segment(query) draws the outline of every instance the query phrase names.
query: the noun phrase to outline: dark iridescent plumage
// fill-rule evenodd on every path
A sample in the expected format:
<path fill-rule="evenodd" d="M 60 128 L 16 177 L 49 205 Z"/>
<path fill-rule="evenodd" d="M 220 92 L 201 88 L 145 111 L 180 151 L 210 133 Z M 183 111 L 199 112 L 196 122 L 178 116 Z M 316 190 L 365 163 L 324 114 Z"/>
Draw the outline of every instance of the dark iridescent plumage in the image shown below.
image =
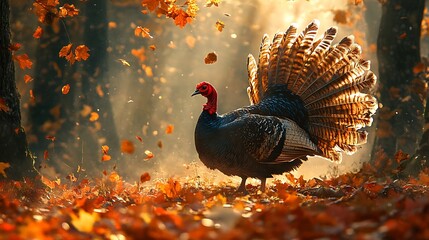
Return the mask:
<path fill-rule="evenodd" d="M 198 154 L 203 163 L 210 168 L 219 170 L 228 175 L 239 175 L 243 180 L 239 190 L 245 192 L 245 182 L 248 177 L 255 177 L 262 180 L 261 189 L 264 190 L 266 178 L 297 168 L 308 155 L 319 155 L 334 161 L 341 161 L 341 152 L 354 153 L 359 145 L 366 142 L 366 132 L 360 129 L 371 124 L 371 116 L 377 108 L 376 99 L 367 92 L 375 86 L 376 77 L 369 69 L 369 62 L 361 59 L 359 45 L 353 43 L 353 37 L 345 37 L 338 45 L 330 46 L 336 34 L 336 28 L 329 28 L 319 40 L 314 40 L 318 27 L 318 21 L 313 21 L 299 36 L 294 24 L 284 33 L 277 33 L 271 45 L 264 35 L 260 51 L 259 63 L 250 55 L 248 61 L 249 82 L 248 95 L 252 105 L 221 115 L 216 114 L 217 92 L 209 83 L 203 82 L 197 85 L 197 89 L 193 95 L 200 94 L 208 99 L 195 129 L 195 142 Z"/>

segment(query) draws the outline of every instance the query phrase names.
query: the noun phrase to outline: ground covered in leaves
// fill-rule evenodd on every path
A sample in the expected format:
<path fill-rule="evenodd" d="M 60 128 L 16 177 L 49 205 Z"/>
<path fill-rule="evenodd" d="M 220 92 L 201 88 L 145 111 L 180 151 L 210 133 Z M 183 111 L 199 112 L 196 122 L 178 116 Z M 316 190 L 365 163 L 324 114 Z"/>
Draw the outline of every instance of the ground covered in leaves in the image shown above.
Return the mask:
<path fill-rule="evenodd" d="M 92 179 L 68 177 L 68 182 L 53 182 L 43 177 L 36 180 L 14 181 L 0 181 L 0 239 L 290 239 L 294 238 L 305 239 L 325 238 L 338 239 L 429 239 L 429 195 L 428 190 L 429 176 L 427 172 L 420 173 L 418 177 L 405 180 L 397 180 L 379 173 L 382 168 L 366 163 L 360 172 L 343 175 L 330 179 L 311 179 L 295 178 L 290 174 L 286 174 L 287 181 L 274 181 L 269 187 L 266 193 L 261 193 L 256 185 L 247 185 L 250 194 L 245 196 L 235 193 L 236 186 L 225 184 L 212 185 L 205 183 L 202 178 L 190 179 L 175 178 L 163 179 L 150 179 L 150 173 L 143 174 L 139 182 L 133 184 L 126 182 L 115 172 L 104 172 L 100 178 Z"/>

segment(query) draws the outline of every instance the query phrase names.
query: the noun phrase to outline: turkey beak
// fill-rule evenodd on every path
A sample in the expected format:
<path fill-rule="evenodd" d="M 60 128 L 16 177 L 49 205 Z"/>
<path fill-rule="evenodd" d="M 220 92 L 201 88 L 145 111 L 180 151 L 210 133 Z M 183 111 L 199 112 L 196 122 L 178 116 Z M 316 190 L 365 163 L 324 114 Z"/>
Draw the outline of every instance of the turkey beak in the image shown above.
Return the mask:
<path fill-rule="evenodd" d="M 198 90 L 194 90 L 196 91 L 191 95 L 191 97 L 202 93 L 197 89 Z"/>

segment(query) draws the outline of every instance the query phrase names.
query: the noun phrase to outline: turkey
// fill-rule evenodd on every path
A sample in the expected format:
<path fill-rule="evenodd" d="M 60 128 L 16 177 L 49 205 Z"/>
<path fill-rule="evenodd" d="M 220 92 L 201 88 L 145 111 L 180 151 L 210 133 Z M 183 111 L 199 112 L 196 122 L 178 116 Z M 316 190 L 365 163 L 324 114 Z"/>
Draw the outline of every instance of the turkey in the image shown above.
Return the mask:
<path fill-rule="evenodd" d="M 217 169 L 227 175 L 234 175 L 243 178 L 237 191 L 247 193 L 245 188 L 247 177 L 261 179 L 261 191 L 265 191 L 266 178 L 296 169 L 310 156 L 318 155 L 334 162 L 342 162 L 342 153 L 351 154 L 356 152 L 359 146 L 367 142 L 367 132 L 361 128 L 371 125 L 373 115 L 377 109 L 377 99 L 370 94 L 376 84 L 376 76 L 370 70 L 370 61 L 361 59 L 361 47 L 355 43 L 353 36 L 344 37 L 338 44 L 332 44 L 337 32 L 337 27 L 331 27 L 320 37 L 316 39 L 319 22 L 315 19 L 301 33 L 297 33 L 297 27 L 294 23 L 283 33 L 276 33 L 271 43 L 267 35 L 263 36 L 260 48 L 258 64 L 253 56 L 249 54 L 247 64 L 249 85 L 247 89 L 250 105 L 222 115 L 217 114 L 217 92 L 209 82 L 198 83 L 192 96 L 200 94 L 208 99 L 195 127 L 195 145 L 200 159 L 208 168 Z"/>

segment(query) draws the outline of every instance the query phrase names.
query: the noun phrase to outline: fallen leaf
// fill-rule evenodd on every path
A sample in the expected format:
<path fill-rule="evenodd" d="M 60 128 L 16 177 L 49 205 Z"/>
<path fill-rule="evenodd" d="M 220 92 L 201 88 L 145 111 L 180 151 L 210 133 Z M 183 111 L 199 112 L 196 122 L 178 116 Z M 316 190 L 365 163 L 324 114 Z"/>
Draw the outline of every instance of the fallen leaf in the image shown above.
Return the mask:
<path fill-rule="evenodd" d="M 79 231 L 89 233 L 91 233 L 93 229 L 94 224 L 99 221 L 100 218 L 98 213 L 96 212 L 89 213 L 82 209 L 79 209 L 79 212 L 77 216 L 74 214 L 71 215 L 71 222 L 75 228 Z"/>
<path fill-rule="evenodd" d="M 134 144 L 129 140 L 122 140 L 121 145 L 121 152 L 130 154 L 134 153 L 135 149 Z"/>
<path fill-rule="evenodd" d="M 63 92 L 61 93 L 65 95 L 69 93 L 70 89 L 70 85 L 68 84 L 67 84 L 63 86 L 61 91 Z"/>
<path fill-rule="evenodd" d="M 217 54 L 215 52 L 211 52 L 207 54 L 204 60 L 205 64 L 212 64 L 216 62 L 217 60 Z"/>
<path fill-rule="evenodd" d="M 43 30 L 39 25 L 33 34 L 33 37 L 37 39 L 39 39 L 43 33 Z"/>

